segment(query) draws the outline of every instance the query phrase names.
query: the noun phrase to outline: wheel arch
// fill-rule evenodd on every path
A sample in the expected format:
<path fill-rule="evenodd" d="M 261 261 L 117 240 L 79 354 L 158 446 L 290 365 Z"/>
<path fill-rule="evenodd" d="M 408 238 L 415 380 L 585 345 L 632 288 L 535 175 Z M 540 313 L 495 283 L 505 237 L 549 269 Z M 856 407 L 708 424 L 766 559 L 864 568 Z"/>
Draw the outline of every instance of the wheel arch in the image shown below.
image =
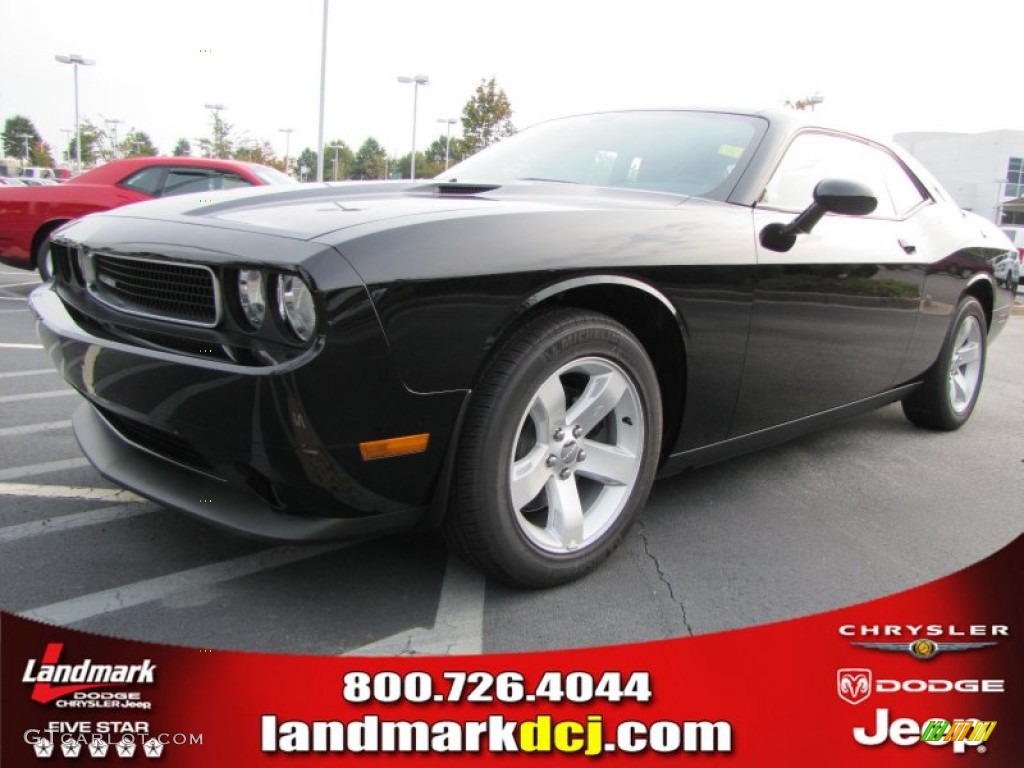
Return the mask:
<path fill-rule="evenodd" d="M 519 305 L 497 335 L 490 341 L 488 353 L 474 379 L 474 387 L 487 370 L 492 356 L 520 327 L 538 314 L 556 308 L 573 307 L 601 313 L 621 323 L 638 339 L 650 358 L 659 382 L 663 411 L 662 459 L 669 453 L 677 440 L 682 421 L 686 380 L 686 329 L 685 322 L 669 299 L 654 287 L 637 279 L 618 275 L 592 275 L 574 278 L 544 287 Z"/>
<path fill-rule="evenodd" d="M 977 275 L 964 289 L 963 296 L 971 296 L 978 300 L 981 305 L 985 315 L 986 323 L 986 334 L 992 327 L 995 292 L 989 277 L 985 275 Z"/>

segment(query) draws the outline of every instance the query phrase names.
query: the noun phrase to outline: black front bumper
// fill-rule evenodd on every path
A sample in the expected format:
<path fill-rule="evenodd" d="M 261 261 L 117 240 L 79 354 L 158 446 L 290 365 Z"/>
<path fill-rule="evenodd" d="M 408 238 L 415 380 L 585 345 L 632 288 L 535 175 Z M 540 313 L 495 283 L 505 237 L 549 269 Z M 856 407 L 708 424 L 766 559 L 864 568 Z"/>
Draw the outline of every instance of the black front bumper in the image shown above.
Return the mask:
<path fill-rule="evenodd" d="M 77 410 L 72 424 L 83 451 L 100 473 L 116 483 L 167 507 L 189 513 L 219 526 L 261 538 L 294 541 L 363 536 L 412 528 L 421 522 L 434 501 L 465 392 L 411 393 L 395 375 L 380 328 L 346 329 L 319 344 L 302 359 L 280 366 L 254 368 L 131 345 L 84 328 L 68 311 L 52 284 L 38 288 L 29 298 L 43 343 L 65 379 L 89 401 Z M 358 443 L 420 432 L 432 435 L 426 453 L 364 462 Z"/>

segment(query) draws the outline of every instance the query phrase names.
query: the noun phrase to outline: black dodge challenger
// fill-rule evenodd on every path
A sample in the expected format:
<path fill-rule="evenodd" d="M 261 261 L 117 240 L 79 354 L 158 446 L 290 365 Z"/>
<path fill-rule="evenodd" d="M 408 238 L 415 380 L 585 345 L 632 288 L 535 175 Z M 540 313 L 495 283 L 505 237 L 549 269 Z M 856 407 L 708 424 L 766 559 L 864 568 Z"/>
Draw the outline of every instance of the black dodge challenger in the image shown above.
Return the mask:
<path fill-rule="evenodd" d="M 41 337 L 61 373 L 86 398 L 73 419 L 81 449 L 104 476 L 161 504 L 246 534 L 293 541 L 439 527 L 455 550 L 491 575 L 514 584 L 544 587 L 579 577 L 611 553 L 641 509 L 656 475 L 723 459 L 897 400 L 912 423 L 952 431 L 968 420 L 981 389 L 987 345 L 1007 321 L 1013 300 L 992 273 L 1013 246 L 995 226 L 959 209 L 928 173 L 899 151 L 864 138 L 802 121 L 794 113 L 661 110 L 593 114 L 543 123 L 472 157 L 433 180 L 331 184 L 190 196 L 129 206 L 72 222 L 51 237 L 56 275 L 30 297 Z"/>

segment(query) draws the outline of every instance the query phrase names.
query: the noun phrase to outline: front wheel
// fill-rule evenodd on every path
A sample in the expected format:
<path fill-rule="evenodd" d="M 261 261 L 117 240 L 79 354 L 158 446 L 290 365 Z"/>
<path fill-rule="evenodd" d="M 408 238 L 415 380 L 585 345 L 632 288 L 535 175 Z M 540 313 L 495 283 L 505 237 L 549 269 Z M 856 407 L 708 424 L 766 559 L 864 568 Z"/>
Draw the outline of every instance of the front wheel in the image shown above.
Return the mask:
<path fill-rule="evenodd" d="M 563 583 L 582 576 L 606 558 L 618 544 L 647 498 L 657 466 L 661 437 L 661 403 L 656 374 L 642 346 L 624 326 L 605 316 L 583 310 L 559 310 L 545 313 L 524 326 L 499 350 L 473 397 L 460 445 L 454 503 L 443 529 L 449 542 L 468 560 L 495 578 L 518 586 L 541 587 Z"/>
<path fill-rule="evenodd" d="M 976 298 L 966 296 L 958 305 L 954 319 L 937 360 L 916 390 L 903 400 L 903 410 L 909 420 L 922 427 L 939 430 L 955 430 L 966 422 L 974 409 L 981 387 L 985 370 L 987 324 L 983 308 Z"/>
<path fill-rule="evenodd" d="M 48 281 L 51 277 L 53 273 L 53 261 L 49 246 L 49 237 L 44 237 L 36 252 L 36 263 L 37 269 L 41 277 L 44 282 Z"/>

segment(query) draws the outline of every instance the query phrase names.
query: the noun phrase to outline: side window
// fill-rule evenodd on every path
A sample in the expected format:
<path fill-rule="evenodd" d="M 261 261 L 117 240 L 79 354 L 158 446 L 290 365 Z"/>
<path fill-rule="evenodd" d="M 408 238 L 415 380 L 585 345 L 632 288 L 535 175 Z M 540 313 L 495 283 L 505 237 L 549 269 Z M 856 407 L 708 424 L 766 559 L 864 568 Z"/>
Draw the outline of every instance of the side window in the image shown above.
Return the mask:
<path fill-rule="evenodd" d="M 235 173 L 227 171 L 218 171 L 214 189 L 231 189 L 252 186 L 252 183 Z"/>
<path fill-rule="evenodd" d="M 843 137 L 817 133 L 802 133 L 794 139 L 765 189 L 762 199 L 763 205 L 796 211 L 803 210 L 812 202 L 814 186 L 824 178 L 840 178 L 858 181 L 868 186 L 878 199 L 878 205 L 872 217 L 893 218 L 904 215 L 926 198 L 898 161 L 885 151 L 866 143 Z"/>
<path fill-rule="evenodd" d="M 213 190 L 216 172 L 208 169 L 183 167 L 169 168 L 162 195 L 169 196 Z"/>
<path fill-rule="evenodd" d="M 922 202 L 928 199 L 900 163 L 890 156 L 879 153 L 883 157 L 885 180 L 889 193 L 892 198 L 897 217 L 903 217 Z"/>
<path fill-rule="evenodd" d="M 120 186 L 151 196 L 157 196 L 162 186 L 162 178 L 165 168 L 157 166 L 151 166 L 138 171 L 127 178 L 120 182 Z"/>

